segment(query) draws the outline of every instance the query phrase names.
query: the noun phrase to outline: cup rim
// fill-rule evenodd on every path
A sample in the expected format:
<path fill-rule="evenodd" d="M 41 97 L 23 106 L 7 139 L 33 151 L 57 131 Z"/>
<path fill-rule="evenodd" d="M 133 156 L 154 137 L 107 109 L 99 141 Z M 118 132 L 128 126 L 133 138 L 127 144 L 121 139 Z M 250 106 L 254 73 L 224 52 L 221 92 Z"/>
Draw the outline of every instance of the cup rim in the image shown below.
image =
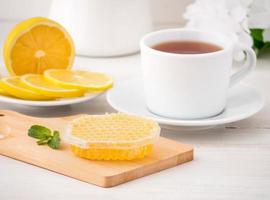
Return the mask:
<path fill-rule="evenodd" d="M 142 50 L 142 46 L 143 47 L 152 52 L 159 55 L 163 55 L 175 57 L 203 57 L 214 56 L 222 54 L 232 49 L 233 48 L 233 44 L 232 40 L 228 39 L 230 38 L 224 34 L 218 33 L 216 32 L 204 31 L 196 29 L 184 28 L 173 28 L 171 29 L 164 29 L 157 31 L 151 32 L 142 37 L 140 41 L 140 46 Z M 221 37 L 223 37 L 225 41 L 226 40 L 230 42 L 229 43 L 228 47 L 222 47 L 222 49 L 214 52 L 205 53 L 191 54 L 179 54 L 161 51 L 154 49 L 148 45 L 145 44 L 146 40 L 159 34 L 171 32 L 184 32 L 182 31 L 191 32 L 195 32 L 203 34 L 207 34 L 216 36 Z"/>

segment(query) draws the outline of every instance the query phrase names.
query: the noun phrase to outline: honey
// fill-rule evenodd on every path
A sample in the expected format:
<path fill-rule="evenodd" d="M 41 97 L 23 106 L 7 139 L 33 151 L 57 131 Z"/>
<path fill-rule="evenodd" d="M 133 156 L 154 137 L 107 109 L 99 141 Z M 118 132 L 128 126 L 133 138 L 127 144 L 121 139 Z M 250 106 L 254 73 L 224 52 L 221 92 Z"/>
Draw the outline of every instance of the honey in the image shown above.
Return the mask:
<path fill-rule="evenodd" d="M 152 153 L 154 142 L 158 139 L 160 132 L 160 128 L 158 124 L 152 120 L 141 117 L 118 113 L 113 114 L 99 115 L 84 115 L 72 121 L 69 131 L 68 140 L 71 145 L 72 152 L 77 156 L 93 160 L 130 160 L 143 158 Z"/>

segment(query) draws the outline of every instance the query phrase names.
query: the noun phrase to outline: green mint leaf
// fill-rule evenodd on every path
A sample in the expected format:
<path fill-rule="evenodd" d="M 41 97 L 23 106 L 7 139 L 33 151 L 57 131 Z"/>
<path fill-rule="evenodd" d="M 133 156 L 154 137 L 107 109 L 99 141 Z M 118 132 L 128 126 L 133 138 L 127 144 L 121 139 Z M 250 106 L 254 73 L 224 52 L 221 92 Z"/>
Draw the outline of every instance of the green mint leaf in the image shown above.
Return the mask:
<path fill-rule="evenodd" d="M 39 125 L 33 125 L 33 127 L 32 125 L 28 131 L 28 136 L 38 139 L 47 139 L 52 135 L 51 130 L 43 126 Z"/>
<path fill-rule="evenodd" d="M 53 134 L 52 138 L 48 141 L 48 146 L 52 148 L 53 149 L 59 149 L 60 145 L 60 140 L 61 142 L 60 135 L 59 131 L 54 131 Z"/>
<path fill-rule="evenodd" d="M 262 48 L 261 49 L 262 52 L 264 50 L 270 48 L 270 42 L 265 42 Z"/>
<path fill-rule="evenodd" d="M 263 41 L 263 29 L 250 29 L 251 33 L 251 35 L 253 38 L 254 39 L 258 41 Z"/>
<path fill-rule="evenodd" d="M 38 145 L 42 145 L 47 144 L 50 148 L 55 149 L 59 149 L 60 145 L 61 138 L 60 140 L 60 135 L 59 131 L 55 131 L 52 133 L 53 132 L 49 129 L 43 126 L 39 125 L 32 125 L 28 131 L 28 135 L 31 137 L 38 139 L 37 143 Z"/>
<path fill-rule="evenodd" d="M 270 48 L 270 46 L 269 42 L 264 42 L 263 35 L 263 33 L 264 29 L 250 29 L 252 38 L 253 40 L 253 47 L 258 57 L 265 49 L 266 49 Z"/>
<path fill-rule="evenodd" d="M 38 146 L 39 145 L 43 145 L 48 143 L 48 142 L 52 137 L 51 135 L 49 138 L 45 138 L 37 141 Z"/>

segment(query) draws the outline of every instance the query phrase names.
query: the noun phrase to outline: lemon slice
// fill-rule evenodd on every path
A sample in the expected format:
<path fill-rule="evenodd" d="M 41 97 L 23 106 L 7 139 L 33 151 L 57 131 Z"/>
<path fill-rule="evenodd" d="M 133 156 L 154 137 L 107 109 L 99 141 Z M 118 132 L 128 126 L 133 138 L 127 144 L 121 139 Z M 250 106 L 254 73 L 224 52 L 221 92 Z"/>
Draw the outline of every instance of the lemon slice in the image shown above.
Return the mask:
<path fill-rule="evenodd" d="M 24 85 L 31 90 L 37 92 L 46 96 L 48 96 L 56 98 L 63 98 L 78 97 L 83 95 L 84 93 L 84 91 L 83 90 L 75 89 L 70 89 L 62 87 L 52 82 L 47 82 L 43 75 L 35 74 L 27 74 L 29 75 L 25 75 L 21 76 L 21 80 Z"/>
<path fill-rule="evenodd" d="M 88 159 L 99 160 L 131 160 L 144 157 L 150 154 L 153 148 L 153 144 L 159 136 L 160 132 L 160 128 L 158 124 L 152 120 L 141 117 L 118 113 L 115 114 L 97 115 L 84 115 L 74 120 L 71 124 L 69 132 L 68 140 L 71 145 L 71 149 L 75 155 Z"/>
<path fill-rule="evenodd" d="M 54 68 L 59 69 L 66 69 L 71 67 L 73 63 L 74 57 L 74 45 L 72 39 L 66 30 L 58 23 L 46 18 L 40 17 L 34 17 L 21 22 L 15 26 L 11 32 L 9 33 L 4 45 L 4 58 L 5 64 L 10 74 L 15 75 L 21 75 L 25 74 L 34 73 L 40 74 L 45 70 Z"/>
<path fill-rule="evenodd" d="M 55 69 L 50 69 L 52 70 L 47 70 L 44 72 L 44 76 L 45 76 L 47 80 L 55 83 L 64 87 L 70 88 L 74 88 L 86 90 L 98 91 L 102 91 L 112 87 L 113 81 L 113 79 L 109 76 L 103 73 L 94 72 L 82 71 L 61 70 Z"/>
<path fill-rule="evenodd" d="M 10 96 L 10 94 L 6 92 L 6 91 L 1 88 L 0 89 L 0 95 L 5 96 Z"/>
<path fill-rule="evenodd" d="M 11 76 L 13 77 L 6 77 L 1 79 L 1 88 L 3 88 L 9 94 L 18 98 L 30 100 L 49 100 L 53 98 L 46 96 L 31 90 L 24 86 L 20 80 L 20 77 L 16 76 Z"/>
<path fill-rule="evenodd" d="M 5 96 L 10 96 L 10 94 L 5 91 L 2 87 L 1 81 L 0 83 L 0 95 Z"/>
<path fill-rule="evenodd" d="M 4 92 L 6 91 L 1 88 L 0 89 L 0 93 L 1 95 L 5 95 L 9 93 Z"/>

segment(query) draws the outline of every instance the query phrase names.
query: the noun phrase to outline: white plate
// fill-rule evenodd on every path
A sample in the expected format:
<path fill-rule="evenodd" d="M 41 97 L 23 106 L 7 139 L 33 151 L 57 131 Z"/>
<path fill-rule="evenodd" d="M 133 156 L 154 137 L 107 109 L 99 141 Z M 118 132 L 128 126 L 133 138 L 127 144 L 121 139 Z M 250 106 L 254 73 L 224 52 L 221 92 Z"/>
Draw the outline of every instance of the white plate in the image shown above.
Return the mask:
<path fill-rule="evenodd" d="M 96 94 L 91 93 L 91 94 L 89 93 L 82 97 L 72 98 L 65 98 L 56 100 L 46 101 L 38 101 L 26 100 L 18 99 L 10 97 L 2 96 L 0 94 L 0 102 L 23 105 L 39 107 L 44 107 L 59 106 L 75 104 L 83 102 L 88 101 L 98 96 L 104 92 L 100 92 L 102 93 L 94 93 Z"/>
<path fill-rule="evenodd" d="M 261 94 L 255 89 L 242 85 L 238 85 L 230 89 L 227 102 L 227 105 L 224 111 L 218 115 L 210 118 L 190 120 L 175 119 L 159 116 L 155 114 L 150 112 L 147 108 L 145 103 L 142 84 L 142 80 L 138 78 L 127 81 L 119 83 L 112 89 L 107 93 L 107 100 L 112 107 L 120 112 L 131 114 L 144 116 L 152 119 L 158 122 L 162 125 L 168 128 L 177 128 L 177 126 L 186 127 L 193 127 L 202 128 L 205 126 L 213 126 L 233 122 L 247 118 L 253 115 L 258 112 L 262 108 L 264 104 L 264 100 Z"/>

